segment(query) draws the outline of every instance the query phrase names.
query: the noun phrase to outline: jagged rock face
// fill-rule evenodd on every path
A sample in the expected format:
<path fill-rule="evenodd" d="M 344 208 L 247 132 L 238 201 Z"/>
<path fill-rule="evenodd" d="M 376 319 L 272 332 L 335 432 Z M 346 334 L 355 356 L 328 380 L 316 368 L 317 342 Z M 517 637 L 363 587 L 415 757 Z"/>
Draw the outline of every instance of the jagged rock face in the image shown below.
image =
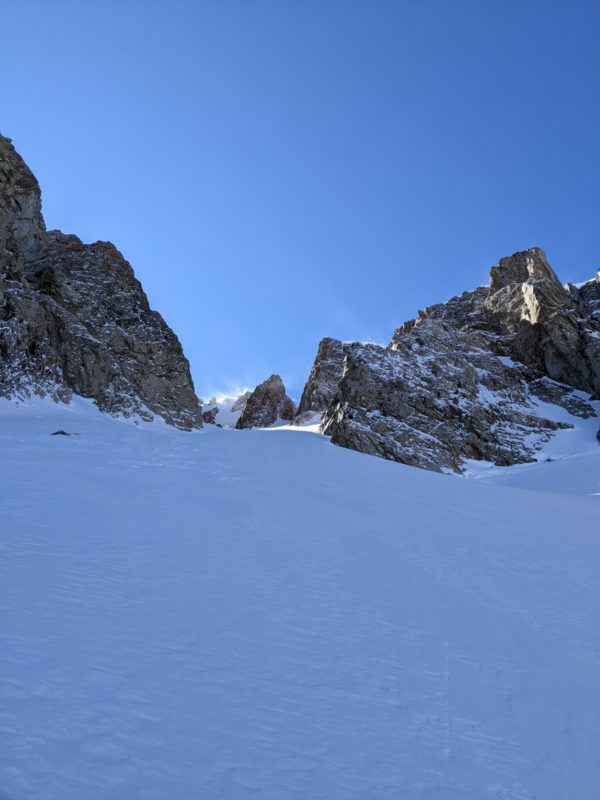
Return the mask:
<path fill-rule="evenodd" d="M 427 318 L 446 319 L 461 330 L 483 330 L 495 336 L 489 344 L 497 353 L 529 366 L 550 378 L 586 392 L 594 393 L 600 390 L 600 319 L 594 313 L 594 291 L 563 287 L 539 247 L 502 259 L 491 271 L 489 288 L 484 287 L 419 312 L 417 319 L 402 326 L 394 335 L 391 347 L 406 332 Z"/>
<path fill-rule="evenodd" d="M 556 380 L 592 394 L 600 388 L 600 321 L 593 319 L 583 297 L 563 287 L 549 266 L 542 251 L 535 249 L 524 254 L 515 254 L 510 261 L 519 259 L 527 261 L 529 276 L 522 284 L 509 284 L 494 292 L 494 274 L 502 271 L 502 263 L 492 271 L 492 279 L 489 296 L 486 300 L 486 307 L 492 315 L 494 328 L 502 338 L 501 345 L 514 358 L 532 366 Z"/>
<path fill-rule="evenodd" d="M 201 411 L 193 387 L 188 363 L 177 338 L 158 313 L 151 310 L 144 292 L 130 265 L 113 245 L 102 241 L 87 246 L 76 237 L 44 229 L 38 183 L 7 138 L 0 137 L 0 396 L 50 395 L 67 401 L 72 393 L 94 399 L 101 410 L 114 414 L 137 415 L 150 420 L 155 413 L 182 430 L 202 426 Z"/>
<path fill-rule="evenodd" d="M 23 273 L 24 263 L 28 260 L 35 259 L 44 250 L 45 240 L 45 227 L 41 211 L 41 192 L 37 181 L 20 156 L 15 150 L 10 140 L 0 135 L 0 277 L 19 280 Z"/>
<path fill-rule="evenodd" d="M 594 408 L 573 390 L 597 393 L 600 388 L 600 280 L 576 287 L 563 288 L 538 247 L 502 260 L 492 269 L 490 284 L 419 312 L 418 317 L 397 329 L 388 348 L 371 345 L 345 345 L 344 373 L 322 419 L 322 429 L 336 444 L 432 470 L 462 471 L 466 459 L 489 460 L 501 466 L 529 461 L 562 424 L 548 419 L 541 403 L 555 403 L 577 416 L 595 416 Z"/>
<path fill-rule="evenodd" d="M 539 400 L 552 398 L 569 403 L 574 413 L 584 416 L 593 414 L 592 408 L 566 389 L 556 395 L 526 367 L 505 364 L 502 359 L 488 352 L 480 335 L 462 333 L 440 322 L 429 321 L 406 337 L 394 350 L 374 345 L 353 345 L 348 350 L 345 370 L 336 399 L 323 417 L 323 432 L 331 436 L 334 443 L 408 464 L 434 470 L 461 471 L 465 459 L 485 460 L 504 465 L 533 460 L 535 452 L 561 427 L 569 427 L 543 417 L 537 406 Z"/>
<path fill-rule="evenodd" d="M 291 399 L 287 397 L 282 379 L 279 375 L 271 375 L 267 380 L 257 386 L 247 399 L 244 410 L 236 423 L 236 429 L 243 429 L 257 427 L 267 427 L 280 420 L 293 420 L 295 413 L 295 406 Z"/>
<path fill-rule="evenodd" d="M 333 400 L 342 376 L 344 368 L 344 358 L 347 347 L 339 340 L 332 338 L 325 338 L 319 344 L 318 351 L 303 392 L 297 413 L 299 417 L 310 412 L 317 413 L 325 411 Z"/>

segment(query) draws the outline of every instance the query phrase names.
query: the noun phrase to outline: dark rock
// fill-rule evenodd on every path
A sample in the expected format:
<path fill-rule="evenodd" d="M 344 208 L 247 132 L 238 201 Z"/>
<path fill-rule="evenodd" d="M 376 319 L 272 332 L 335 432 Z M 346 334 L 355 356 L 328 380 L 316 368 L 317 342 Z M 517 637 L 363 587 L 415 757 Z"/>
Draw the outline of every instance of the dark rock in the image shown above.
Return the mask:
<path fill-rule="evenodd" d="M 53 436 L 61 435 L 62 436 L 70 436 L 71 434 L 61 429 L 60 429 L 50 434 Z"/>
<path fill-rule="evenodd" d="M 323 412 L 333 400 L 344 369 L 345 346 L 339 339 L 325 338 L 319 344 L 318 351 L 303 392 L 297 413 L 298 417 L 305 416 L 308 412 L 315 413 Z"/>
<path fill-rule="evenodd" d="M 38 183 L 8 139 L 0 136 L 0 396 L 49 395 L 68 402 L 72 393 L 93 399 L 102 411 L 151 419 L 155 413 L 177 428 L 188 429 L 202 425 L 201 411 L 193 388 L 188 363 L 176 336 L 157 312 L 151 310 L 144 292 L 130 265 L 113 245 L 102 241 L 87 246 L 76 237 L 45 229 L 41 211 L 41 198 Z"/>
<path fill-rule="evenodd" d="M 282 379 L 279 375 L 271 375 L 268 379 L 256 387 L 247 399 L 245 407 L 236 424 L 236 429 L 242 429 L 256 427 L 267 427 L 280 420 L 292 421 L 295 413 L 295 407 L 291 399 L 287 397 Z"/>
<path fill-rule="evenodd" d="M 206 424 L 216 424 L 216 416 L 218 415 L 219 411 L 218 407 L 215 407 L 203 412 L 202 415 L 203 422 Z"/>

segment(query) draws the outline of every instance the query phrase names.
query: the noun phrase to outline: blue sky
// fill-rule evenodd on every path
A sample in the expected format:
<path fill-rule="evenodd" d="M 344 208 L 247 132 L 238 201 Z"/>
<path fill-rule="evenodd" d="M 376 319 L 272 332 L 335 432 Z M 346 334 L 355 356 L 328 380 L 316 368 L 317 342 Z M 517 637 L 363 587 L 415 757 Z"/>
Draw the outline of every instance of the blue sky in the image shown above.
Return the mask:
<path fill-rule="evenodd" d="M 215 2 L 3 0 L 0 58 L 1 132 L 11 138 L 41 181 L 46 222 L 88 240 L 111 239 L 131 262 L 150 299 L 182 339 L 200 395 L 256 383 L 277 371 L 298 397 L 320 339 L 324 335 L 387 342 L 395 327 L 426 305 L 486 282 L 489 267 L 503 256 L 532 245 L 542 246 L 562 280 L 584 281 L 600 266 L 600 5 L 597 1 L 509 0 L 247 0 Z"/>

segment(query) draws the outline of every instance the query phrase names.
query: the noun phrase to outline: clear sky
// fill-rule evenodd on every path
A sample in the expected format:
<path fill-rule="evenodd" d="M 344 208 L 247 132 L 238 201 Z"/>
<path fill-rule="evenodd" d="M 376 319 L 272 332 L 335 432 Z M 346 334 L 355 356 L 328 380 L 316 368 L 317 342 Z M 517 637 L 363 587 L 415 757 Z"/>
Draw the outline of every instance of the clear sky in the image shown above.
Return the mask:
<path fill-rule="evenodd" d="M 1 7 L 0 86 L 0 131 L 11 137 L 41 182 L 46 223 L 87 240 L 111 239 L 131 262 L 151 301 L 178 334 L 191 363 L 197 390 L 201 395 L 259 382 L 278 371 L 297 397 L 322 336 L 387 342 L 395 328 L 422 307 L 487 282 L 488 268 L 501 257 L 532 245 L 542 246 L 562 280 L 584 281 L 600 266 L 600 7 L 598 0 L 142 0 L 3 0 Z"/>

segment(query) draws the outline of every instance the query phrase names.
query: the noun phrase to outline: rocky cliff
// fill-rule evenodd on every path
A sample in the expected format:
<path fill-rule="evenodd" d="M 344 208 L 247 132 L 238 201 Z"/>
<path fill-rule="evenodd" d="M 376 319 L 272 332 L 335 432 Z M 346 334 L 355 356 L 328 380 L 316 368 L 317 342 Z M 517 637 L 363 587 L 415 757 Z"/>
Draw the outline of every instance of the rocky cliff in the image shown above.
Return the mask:
<path fill-rule="evenodd" d="M 343 374 L 345 357 L 348 347 L 339 340 L 331 338 L 324 338 L 319 344 L 317 354 L 303 391 L 297 413 L 297 421 L 301 421 L 314 413 L 323 412 L 332 402 Z"/>
<path fill-rule="evenodd" d="M 101 410 L 114 414 L 136 415 L 149 420 L 156 414 L 175 427 L 186 429 L 202 426 L 201 410 L 195 394 L 188 363 L 178 339 L 158 313 L 150 309 L 146 296 L 127 261 L 111 243 L 84 244 L 75 236 L 46 230 L 41 211 L 41 193 L 36 179 L 7 138 L 0 136 L 0 396 L 13 397 L 48 394 L 66 402 L 73 393 L 93 399 Z"/>
<path fill-rule="evenodd" d="M 591 417 L 596 413 L 589 401 L 600 398 L 600 276 L 578 288 L 561 284 L 540 249 L 534 248 L 501 260 L 491 271 L 490 284 L 421 311 L 398 329 L 387 347 L 323 340 L 303 394 L 305 407 L 323 412 L 322 429 L 336 444 L 431 470 L 462 471 L 468 459 L 485 460 L 503 466 L 532 460 L 559 428 L 569 427 L 568 416 Z"/>

